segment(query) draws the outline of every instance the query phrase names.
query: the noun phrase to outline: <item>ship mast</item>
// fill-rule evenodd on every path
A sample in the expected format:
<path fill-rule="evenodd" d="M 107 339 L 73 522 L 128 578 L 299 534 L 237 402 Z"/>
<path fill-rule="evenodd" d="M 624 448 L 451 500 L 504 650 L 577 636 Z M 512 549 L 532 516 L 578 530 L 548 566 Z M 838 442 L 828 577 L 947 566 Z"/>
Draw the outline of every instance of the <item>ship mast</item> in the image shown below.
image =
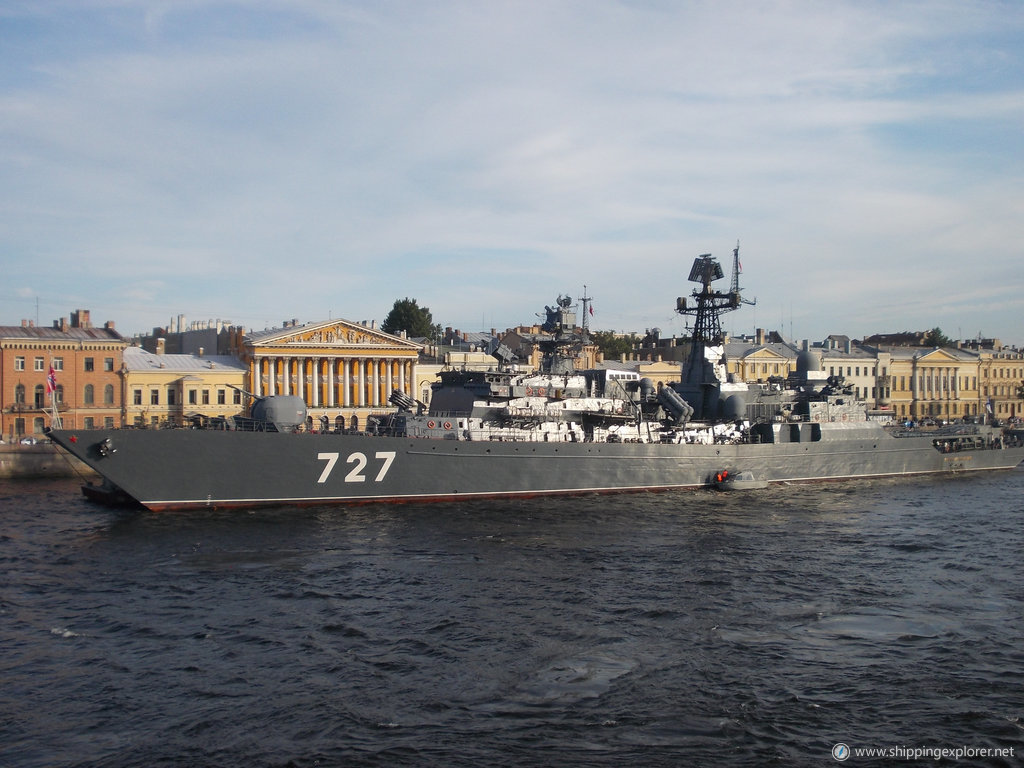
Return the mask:
<path fill-rule="evenodd" d="M 752 304 L 756 302 L 742 299 L 739 284 L 740 265 L 739 258 L 739 242 L 733 253 L 733 267 L 731 287 L 728 292 L 717 291 L 711 286 L 714 281 L 724 278 L 724 272 L 719 262 L 709 254 L 702 254 L 694 260 L 688 279 L 701 287 L 693 291 L 690 301 L 683 297 L 677 298 L 676 312 L 695 318 L 691 338 L 691 348 L 683 374 L 683 382 L 690 384 L 718 383 L 705 372 L 705 348 L 719 346 L 725 342 L 721 326 L 721 314 L 737 309 L 741 304 Z"/>
<path fill-rule="evenodd" d="M 590 307 L 593 297 L 587 295 L 587 286 L 584 285 L 583 296 L 578 300 L 582 302 L 583 313 L 582 326 L 582 340 L 584 344 L 588 344 L 590 340 L 589 333 L 589 315 L 591 311 Z"/>

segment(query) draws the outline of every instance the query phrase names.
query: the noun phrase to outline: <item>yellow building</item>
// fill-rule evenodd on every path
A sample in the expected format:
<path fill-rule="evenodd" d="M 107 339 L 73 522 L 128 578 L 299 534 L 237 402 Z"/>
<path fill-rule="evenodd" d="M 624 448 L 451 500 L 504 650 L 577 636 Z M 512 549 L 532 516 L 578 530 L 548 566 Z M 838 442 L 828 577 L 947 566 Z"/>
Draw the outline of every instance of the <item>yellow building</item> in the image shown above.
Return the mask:
<path fill-rule="evenodd" d="M 204 422 L 216 418 L 227 418 L 244 413 L 245 403 L 241 391 L 247 384 L 248 367 L 234 357 L 221 355 L 154 354 L 137 347 L 129 347 L 123 352 L 122 383 L 122 424 L 126 426 L 156 428 L 170 426 L 180 426 L 197 421 Z"/>
<path fill-rule="evenodd" d="M 983 414 L 984 408 L 980 386 L 980 368 L 981 358 L 978 353 L 954 348 L 942 348 L 926 349 L 910 347 L 893 347 L 888 351 L 891 356 L 889 370 L 890 400 L 894 415 L 899 419 L 949 421 L 974 418 Z"/>
<path fill-rule="evenodd" d="M 759 330 L 757 336 L 752 338 L 738 337 L 729 338 L 724 347 L 724 355 L 727 373 L 736 381 L 749 383 L 764 382 L 773 377 L 786 378 L 796 368 L 797 350 L 791 346 L 781 341 L 770 341 L 763 331 Z"/>
<path fill-rule="evenodd" d="M 405 338 L 385 333 L 374 326 L 340 320 L 331 320 L 300 325 L 294 322 L 281 328 L 247 334 L 239 343 L 239 356 L 248 369 L 248 390 L 256 396 L 293 395 L 303 398 L 307 406 L 310 426 L 316 428 L 357 430 L 365 428 L 369 416 L 393 413 L 395 408 L 387 403 L 392 390 L 397 389 L 415 397 L 417 357 L 423 346 Z"/>
<path fill-rule="evenodd" d="M 1024 414 L 1024 353 L 1016 349 L 999 348 L 991 351 L 985 350 L 980 353 L 979 371 L 978 375 L 980 392 L 978 394 L 981 405 L 993 418 L 1003 421 L 1021 418 Z"/>

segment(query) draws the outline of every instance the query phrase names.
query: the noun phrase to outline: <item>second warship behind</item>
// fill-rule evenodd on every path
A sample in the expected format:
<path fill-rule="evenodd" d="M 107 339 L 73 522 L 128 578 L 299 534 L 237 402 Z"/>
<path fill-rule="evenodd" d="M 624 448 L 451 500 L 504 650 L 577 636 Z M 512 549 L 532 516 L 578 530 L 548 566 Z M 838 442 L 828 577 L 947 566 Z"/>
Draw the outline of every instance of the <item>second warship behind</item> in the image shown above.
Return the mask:
<path fill-rule="evenodd" d="M 586 325 L 578 332 L 571 299 L 563 297 L 546 310 L 542 363 L 538 372 L 521 372 L 509 348 L 498 345 L 492 370 L 449 370 L 441 373 L 428 408 L 397 389 L 390 399 L 399 410 L 370 433 L 307 432 L 306 406 L 297 396 L 255 398 L 248 417 L 215 429 L 51 429 L 52 440 L 103 476 L 104 486 L 86 488 L 92 496 L 136 502 L 152 510 L 265 505 L 425 501 L 713 487 L 742 472 L 758 484 L 1010 469 L 1024 460 L 1024 448 L 993 426 L 967 425 L 936 433 L 901 429 L 873 420 L 842 379 L 821 373 L 813 353 L 801 352 L 795 375 L 762 383 L 735 382 L 727 375 L 720 315 L 745 304 L 739 291 L 736 249 L 730 291 L 718 292 L 711 284 L 725 276 L 720 263 L 709 254 L 696 257 L 688 278 L 699 285 L 689 298 L 678 298 L 676 311 L 694 318 L 691 350 L 678 385 L 658 386 L 634 373 L 601 369 L 579 370 L 574 365 L 587 338 Z"/>

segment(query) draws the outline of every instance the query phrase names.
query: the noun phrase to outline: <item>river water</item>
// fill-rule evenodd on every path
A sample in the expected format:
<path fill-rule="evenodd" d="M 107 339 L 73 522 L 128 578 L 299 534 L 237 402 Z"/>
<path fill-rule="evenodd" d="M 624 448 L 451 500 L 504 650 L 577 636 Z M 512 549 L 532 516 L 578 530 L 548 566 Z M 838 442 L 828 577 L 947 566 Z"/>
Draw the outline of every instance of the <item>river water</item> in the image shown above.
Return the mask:
<path fill-rule="evenodd" d="M 85 502 L 72 480 L 0 483 L 0 765 L 14 768 L 65 766 L 612 766 L 831 765 L 834 746 L 896 750 L 887 757 L 850 756 L 847 765 L 1020 765 L 1024 747 L 1024 470 L 966 477 L 793 486 L 730 495 L 706 491 L 442 505 L 389 505 L 153 514 L 112 510 Z M 972 749 L 960 760 L 910 759 L 910 749 Z M 1013 757 L 980 756 L 982 750 L 1015 750 Z"/>

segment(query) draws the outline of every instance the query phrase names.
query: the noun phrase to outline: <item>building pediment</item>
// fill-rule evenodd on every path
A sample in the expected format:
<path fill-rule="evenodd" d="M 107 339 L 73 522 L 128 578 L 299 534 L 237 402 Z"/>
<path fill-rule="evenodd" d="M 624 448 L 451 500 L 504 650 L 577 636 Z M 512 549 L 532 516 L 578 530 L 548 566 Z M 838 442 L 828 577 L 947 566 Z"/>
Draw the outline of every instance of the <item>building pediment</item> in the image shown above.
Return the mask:
<path fill-rule="evenodd" d="M 937 363 L 941 364 L 948 363 L 964 363 L 963 357 L 957 355 L 950 351 L 943 348 L 937 348 L 923 355 L 918 358 L 919 362 Z"/>
<path fill-rule="evenodd" d="M 316 349 L 349 349 L 398 350 L 418 352 L 422 345 L 404 338 L 356 323 L 340 320 L 332 320 L 271 330 L 248 335 L 245 342 L 251 347 L 268 348 L 278 348 L 292 350 L 297 348 Z"/>
<path fill-rule="evenodd" d="M 771 348 L 765 347 L 761 347 L 753 350 L 743 356 L 743 359 L 752 362 L 781 362 L 789 359 Z"/>

